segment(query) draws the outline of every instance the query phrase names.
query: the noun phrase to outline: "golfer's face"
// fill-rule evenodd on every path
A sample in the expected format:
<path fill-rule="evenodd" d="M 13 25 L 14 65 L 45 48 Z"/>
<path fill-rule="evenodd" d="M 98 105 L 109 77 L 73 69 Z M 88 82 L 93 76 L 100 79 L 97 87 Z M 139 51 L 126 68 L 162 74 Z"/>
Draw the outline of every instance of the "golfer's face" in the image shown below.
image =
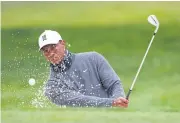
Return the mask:
<path fill-rule="evenodd" d="M 41 49 L 43 53 L 47 60 L 53 64 L 57 64 L 63 59 L 65 51 L 65 47 L 64 43 L 59 42 L 58 44 L 50 44 L 45 46 Z"/>

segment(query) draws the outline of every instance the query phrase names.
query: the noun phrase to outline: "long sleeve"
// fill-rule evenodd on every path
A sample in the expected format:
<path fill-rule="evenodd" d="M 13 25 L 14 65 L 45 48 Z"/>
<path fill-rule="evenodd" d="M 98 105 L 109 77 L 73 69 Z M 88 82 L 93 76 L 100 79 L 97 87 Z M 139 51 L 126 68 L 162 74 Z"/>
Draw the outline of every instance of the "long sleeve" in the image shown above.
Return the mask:
<path fill-rule="evenodd" d="M 96 54 L 95 57 L 96 62 L 100 79 L 105 89 L 107 90 L 109 97 L 110 98 L 125 97 L 125 95 L 122 83 L 119 78 L 118 76 L 108 62 L 101 54 L 97 53 L 94 54 Z"/>
<path fill-rule="evenodd" d="M 87 96 L 73 90 L 69 89 L 66 87 L 62 85 L 58 84 L 57 83 L 52 81 L 53 82 L 48 82 L 48 85 L 46 87 L 45 95 L 54 103 L 58 105 L 74 106 L 77 107 L 77 106 L 82 107 L 86 106 L 87 107 L 111 107 L 113 99 L 107 98 L 101 98 L 93 96 Z M 54 85 L 55 83 L 57 84 L 56 85 Z"/>
<path fill-rule="evenodd" d="M 59 81 L 55 76 L 53 72 L 51 71 L 49 80 L 46 85 L 45 90 L 45 94 L 51 101 L 57 105 L 62 105 L 80 107 L 111 107 L 112 105 L 113 99 L 109 98 L 103 98 L 92 96 L 90 96 L 84 95 L 74 90 L 67 85 L 62 82 L 59 82 Z"/>

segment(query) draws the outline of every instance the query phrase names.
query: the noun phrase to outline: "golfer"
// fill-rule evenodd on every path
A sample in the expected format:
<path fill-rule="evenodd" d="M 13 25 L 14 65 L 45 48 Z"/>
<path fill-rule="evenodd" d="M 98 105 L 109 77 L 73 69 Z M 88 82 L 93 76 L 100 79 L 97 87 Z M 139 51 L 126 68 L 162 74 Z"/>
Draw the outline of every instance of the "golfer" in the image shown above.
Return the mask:
<path fill-rule="evenodd" d="M 49 78 L 45 86 L 45 94 L 48 98 L 50 100 L 57 105 L 61 106 L 66 105 L 66 106 L 81 107 L 124 107 L 124 108 L 128 107 L 128 101 L 125 97 L 124 89 L 120 80 L 118 76 L 105 58 L 100 54 L 96 52 L 72 53 L 66 48 L 65 42 L 62 38 L 58 32 L 50 30 L 46 30 L 39 36 L 39 49 L 50 63 L 50 73 Z"/>

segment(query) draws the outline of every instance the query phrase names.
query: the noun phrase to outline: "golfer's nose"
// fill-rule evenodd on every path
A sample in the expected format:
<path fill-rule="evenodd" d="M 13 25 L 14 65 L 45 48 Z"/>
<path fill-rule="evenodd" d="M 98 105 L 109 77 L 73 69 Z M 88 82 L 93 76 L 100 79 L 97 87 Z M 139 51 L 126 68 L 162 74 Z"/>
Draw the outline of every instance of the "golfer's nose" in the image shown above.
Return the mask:
<path fill-rule="evenodd" d="M 51 50 L 48 54 L 48 57 L 51 58 L 55 55 L 54 54 Z"/>

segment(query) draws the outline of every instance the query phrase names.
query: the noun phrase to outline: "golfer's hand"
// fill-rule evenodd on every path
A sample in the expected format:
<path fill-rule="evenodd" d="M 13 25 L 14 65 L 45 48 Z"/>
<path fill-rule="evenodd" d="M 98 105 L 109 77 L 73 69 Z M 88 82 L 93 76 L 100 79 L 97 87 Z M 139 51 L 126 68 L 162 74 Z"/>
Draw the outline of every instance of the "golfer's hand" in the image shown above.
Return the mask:
<path fill-rule="evenodd" d="M 127 108 L 128 106 L 129 101 L 125 98 L 121 97 L 120 97 L 116 99 L 115 98 L 112 104 L 112 106 L 119 107 Z"/>

